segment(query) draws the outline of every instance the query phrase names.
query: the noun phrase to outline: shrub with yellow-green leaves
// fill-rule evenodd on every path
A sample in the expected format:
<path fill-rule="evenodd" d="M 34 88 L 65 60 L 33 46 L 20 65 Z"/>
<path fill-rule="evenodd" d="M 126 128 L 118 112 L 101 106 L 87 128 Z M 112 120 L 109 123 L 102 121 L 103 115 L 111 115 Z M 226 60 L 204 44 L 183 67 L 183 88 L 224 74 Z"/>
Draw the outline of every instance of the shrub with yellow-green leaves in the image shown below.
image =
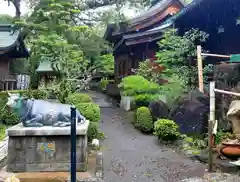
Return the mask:
<path fill-rule="evenodd" d="M 178 130 L 179 126 L 172 120 L 166 119 L 158 119 L 154 124 L 154 135 L 158 137 L 158 139 L 160 139 L 166 141 L 172 141 L 177 139 L 180 135 L 180 134 Z"/>
<path fill-rule="evenodd" d="M 144 133 L 151 133 L 153 130 L 153 120 L 150 110 L 146 107 L 141 107 L 137 109 L 136 114 L 136 121 L 134 123 L 135 127 Z"/>

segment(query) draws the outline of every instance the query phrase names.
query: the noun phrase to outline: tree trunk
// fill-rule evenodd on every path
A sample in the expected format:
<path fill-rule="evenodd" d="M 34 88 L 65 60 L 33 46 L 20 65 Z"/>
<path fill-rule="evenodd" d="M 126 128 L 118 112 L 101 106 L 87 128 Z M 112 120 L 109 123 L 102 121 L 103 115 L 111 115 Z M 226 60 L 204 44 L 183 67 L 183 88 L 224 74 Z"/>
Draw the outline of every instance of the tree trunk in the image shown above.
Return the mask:
<path fill-rule="evenodd" d="M 21 14 L 20 9 L 20 0 L 8 0 L 10 6 L 10 2 L 12 2 L 12 3 L 15 7 L 16 12 L 15 10 L 15 16 L 16 18 L 20 18 Z"/>

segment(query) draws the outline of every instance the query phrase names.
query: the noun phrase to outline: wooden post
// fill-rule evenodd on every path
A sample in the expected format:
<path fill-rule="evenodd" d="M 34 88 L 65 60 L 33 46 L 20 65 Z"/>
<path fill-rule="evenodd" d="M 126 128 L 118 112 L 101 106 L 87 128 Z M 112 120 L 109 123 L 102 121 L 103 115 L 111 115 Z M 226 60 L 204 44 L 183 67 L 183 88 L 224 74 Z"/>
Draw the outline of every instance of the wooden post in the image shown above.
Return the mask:
<path fill-rule="evenodd" d="M 214 82 L 210 82 L 210 111 L 209 115 L 208 132 L 208 150 L 209 154 L 208 161 L 208 171 L 211 172 L 212 170 L 213 163 L 212 154 L 212 143 L 213 127 L 213 122 L 215 122 L 215 82 L 213 81 Z"/>
<path fill-rule="evenodd" d="M 203 77 L 203 70 L 202 55 L 202 50 L 201 46 L 197 46 L 197 57 L 198 73 L 199 87 L 199 91 L 204 93 Z"/>

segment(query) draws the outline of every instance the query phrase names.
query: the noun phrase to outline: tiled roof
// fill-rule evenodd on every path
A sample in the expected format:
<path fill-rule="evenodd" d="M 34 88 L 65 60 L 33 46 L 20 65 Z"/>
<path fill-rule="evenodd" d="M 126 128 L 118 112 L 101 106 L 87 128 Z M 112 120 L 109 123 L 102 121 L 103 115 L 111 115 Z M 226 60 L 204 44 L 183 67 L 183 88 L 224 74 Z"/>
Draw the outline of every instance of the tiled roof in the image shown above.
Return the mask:
<path fill-rule="evenodd" d="M 36 68 L 36 72 L 53 72 L 53 70 L 50 62 L 45 60 L 43 61 L 41 61 L 37 69 Z"/>
<path fill-rule="evenodd" d="M 16 44 L 17 41 L 19 36 L 19 31 L 17 31 L 13 32 L 11 28 L 11 25 L 0 25 L 0 50 L 5 50 L 11 47 Z"/>

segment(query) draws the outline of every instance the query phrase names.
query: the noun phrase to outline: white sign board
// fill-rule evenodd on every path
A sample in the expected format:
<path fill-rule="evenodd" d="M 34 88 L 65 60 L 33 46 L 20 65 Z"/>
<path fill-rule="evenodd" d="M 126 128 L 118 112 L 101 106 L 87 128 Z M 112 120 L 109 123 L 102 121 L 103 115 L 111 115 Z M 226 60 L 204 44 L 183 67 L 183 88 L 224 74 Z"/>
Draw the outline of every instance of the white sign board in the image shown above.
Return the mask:
<path fill-rule="evenodd" d="M 30 76 L 28 75 L 18 75 L 17 78 L 17 89 L 20 90 L 28 89 L 30 82 Z"/>

